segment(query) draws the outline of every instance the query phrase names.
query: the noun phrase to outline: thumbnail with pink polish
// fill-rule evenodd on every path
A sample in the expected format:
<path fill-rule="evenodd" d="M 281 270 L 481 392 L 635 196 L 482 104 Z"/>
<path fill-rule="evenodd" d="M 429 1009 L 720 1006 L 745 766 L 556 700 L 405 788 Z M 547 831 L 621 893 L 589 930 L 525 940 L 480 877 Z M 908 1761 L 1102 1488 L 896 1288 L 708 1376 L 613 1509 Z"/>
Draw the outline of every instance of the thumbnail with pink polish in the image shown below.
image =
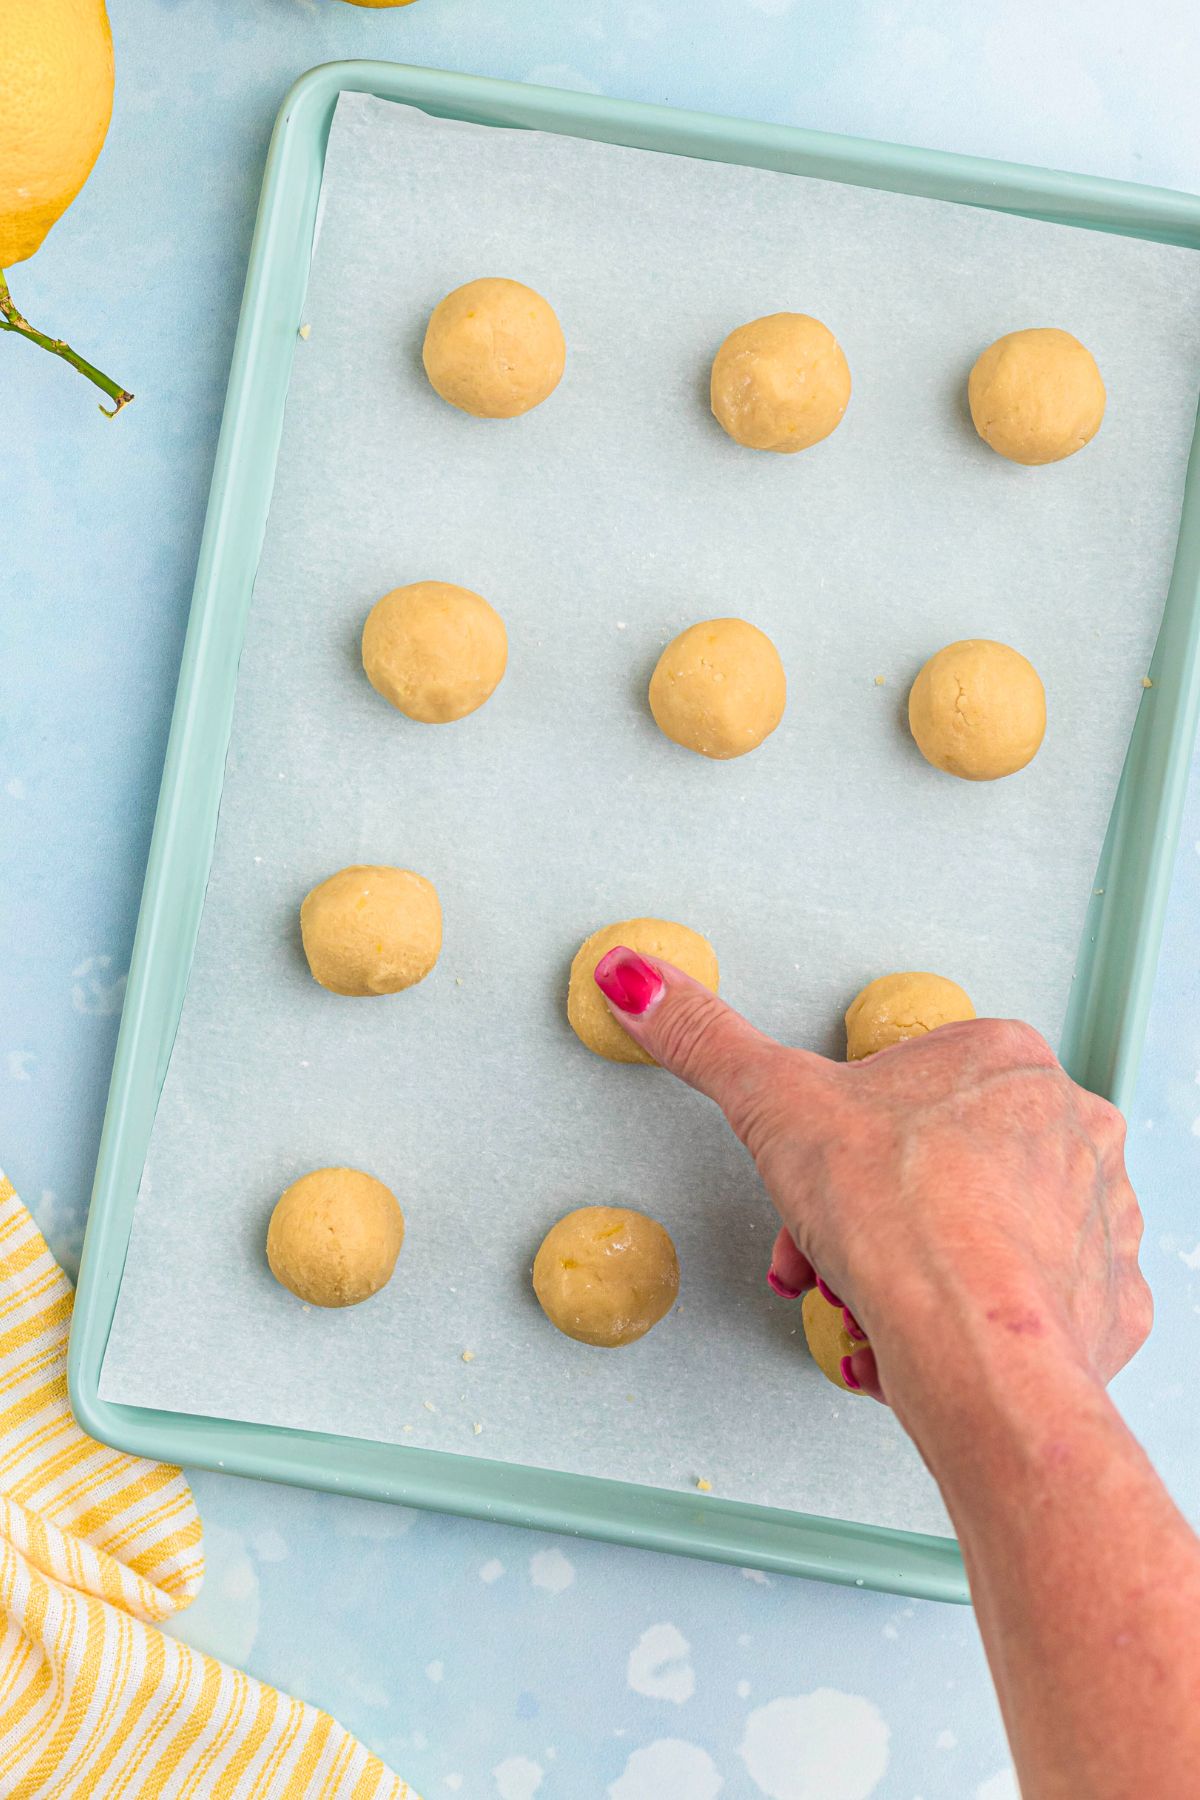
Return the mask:
<path fill-rule="evenodd" d="M 622 1012 L 635 1017 L 645 1013 L 664 988 L 663 978 L 657 969 L 634 951 L 619 945 L 606 954 L 597 965 L 593 975 L 596 983 L 612 1005 Z"/>

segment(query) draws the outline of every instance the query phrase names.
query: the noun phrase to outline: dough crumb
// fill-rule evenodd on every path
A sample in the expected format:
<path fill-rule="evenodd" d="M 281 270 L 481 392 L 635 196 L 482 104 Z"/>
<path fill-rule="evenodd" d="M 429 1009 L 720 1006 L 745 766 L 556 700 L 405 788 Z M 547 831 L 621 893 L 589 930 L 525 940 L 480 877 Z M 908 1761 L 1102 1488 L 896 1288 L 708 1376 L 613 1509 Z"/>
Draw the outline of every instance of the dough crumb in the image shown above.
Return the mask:
<path fill-rule="evenodd" d="M 455 984 L 457 987 L 461 987 L 464 985 L 462 977 L 455 977 Z"/>
<path fill-rule="evenodd" d="M 431 1413 L 435 1413 L 437 1410 L 435 1404 L 428 1400 L 423 1401 L 424 1409 Z"/>
<path fill-rule="evenodd" d="M 413 1432 L 414 1428 L 411 1424 L 405 1424 L 402 1428 L 402 1432 L 405 1434 L 409 1434 Z"/>
<path fill-rule="evenodd" d="M 482 1434 L 484 1428 L 481 1422 L 475 1422 L 472 1427 L 474 1435 L 478 1435 Z"/>
<path fill-rule="evenodd" d="M 461 1360 L 465 1363 L 469 1363 L 475 1360 L 475 1353 L 468 1349 L 461 1352 Z"/>
<path fill-rule="evenodd" d="M 708 1493 L 712 1491 L 712 1485 L 710 1481 L 704 1478 L 697 1478 L 695 1483 L 697 1490 L 703 1493 Z"/>
<path fill-rule="evenodd" d="M 1151 689 L 1154 685 L 1153 680 L 1147 676 L 1143 676 L 1141 686 L 1142 684 L 1143 689 Z"/>
<path fill-rule="evenodd" d="M 874 684 L 878 687 L 886 685 L 886 678 L 880 674 L 874 677 Z"/>
<path fill-rule="evenodd" d="M 298 329 L 298 334 L 301 339 L 306 340 L 310 337 L 311 331 L 311 325 L 307 323 L 302 323 Z"/>

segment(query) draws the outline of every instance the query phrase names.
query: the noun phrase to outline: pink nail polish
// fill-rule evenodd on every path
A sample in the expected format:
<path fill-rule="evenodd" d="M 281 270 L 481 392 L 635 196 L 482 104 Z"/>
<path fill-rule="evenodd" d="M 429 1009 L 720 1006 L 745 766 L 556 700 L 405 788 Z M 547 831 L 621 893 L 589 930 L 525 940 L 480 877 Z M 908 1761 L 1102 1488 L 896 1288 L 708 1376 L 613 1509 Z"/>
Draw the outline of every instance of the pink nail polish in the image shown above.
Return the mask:
<path fill-rule="evenodd" d="M 816 1283 L 818 1290 L 830 1305 L 840 1309 L 843 1304 L 840 1299 L 818 1275 Z"/>
<path fill-rule="evenodd" d="M 855 1376 L 852 1366 L 852 1359 L 850 1355 L 841 1357 L 840 1366 L 840 1371 L 843 1381 L 848 1389 L 857 1392 L 861 1391 L 861 1385 Z"/>
<path fill-rule="evenodd" d="M 848 1308 L 842 1307 L 843 1322 L 849 1336 L 855 1339 L 865 1342 L 867 1335 L 862 1329 Z"/>
<path fill-rule="evenodd" d="M 803 1290 L 786 1284 L 776 1273 L 772 1267 L 767 1274 L 767 1282 L 776 1295 L 786 1300 L 794 1300 L 800 1297 Z"/>
<path fill-rule="evenodd" d="M 620 1011 L 633 1016 L 643 1015 L 658 997 L 665 985 L 661 973 L 634 951 L 619 945 L 606 954 L 597 965 L 593 975 L 596 983 L 609 1001 Z"/>

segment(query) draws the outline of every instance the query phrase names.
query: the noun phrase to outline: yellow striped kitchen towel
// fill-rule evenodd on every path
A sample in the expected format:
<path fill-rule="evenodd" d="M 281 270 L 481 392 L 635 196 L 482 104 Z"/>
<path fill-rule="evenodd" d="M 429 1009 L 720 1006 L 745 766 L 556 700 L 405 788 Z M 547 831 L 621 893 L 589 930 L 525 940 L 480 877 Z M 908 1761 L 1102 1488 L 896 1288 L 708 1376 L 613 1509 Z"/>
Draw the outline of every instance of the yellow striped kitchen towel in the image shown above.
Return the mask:
<path fill-rule="evenodd" d="M 418 1800 L 407 1786 L 328 1716 L 192 1649 L 154 1627 L 195 1598 L 203 1576 L 202 1528 L 189 1487 L 179 1470 L 105 1448 L 84 1435 L 69 1412 L 65 1354 L 74 1292 L 11 1185 L 0 1173 L 0 1704 L 0 1797 L 13 1800 L 371 1800 Z"/>

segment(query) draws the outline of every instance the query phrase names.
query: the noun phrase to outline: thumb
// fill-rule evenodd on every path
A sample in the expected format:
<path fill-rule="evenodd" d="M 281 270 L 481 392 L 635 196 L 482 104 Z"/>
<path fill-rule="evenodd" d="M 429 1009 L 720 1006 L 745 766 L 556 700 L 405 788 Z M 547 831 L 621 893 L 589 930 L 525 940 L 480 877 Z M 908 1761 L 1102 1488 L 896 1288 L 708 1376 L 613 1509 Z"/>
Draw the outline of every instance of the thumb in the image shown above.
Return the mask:
<path fill-rule="evenodd" d="M 672 965 L 619 946 L 606 953 L 593 973 L 615 1019 L 655 1061 L 720 1106 L 737 1129 L 771 1069 L 785 1053 L 776 1041 L 758 1030 L 719 997 Z"/>

